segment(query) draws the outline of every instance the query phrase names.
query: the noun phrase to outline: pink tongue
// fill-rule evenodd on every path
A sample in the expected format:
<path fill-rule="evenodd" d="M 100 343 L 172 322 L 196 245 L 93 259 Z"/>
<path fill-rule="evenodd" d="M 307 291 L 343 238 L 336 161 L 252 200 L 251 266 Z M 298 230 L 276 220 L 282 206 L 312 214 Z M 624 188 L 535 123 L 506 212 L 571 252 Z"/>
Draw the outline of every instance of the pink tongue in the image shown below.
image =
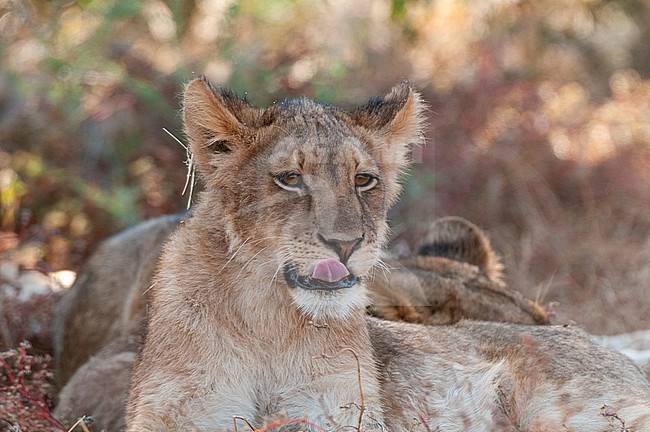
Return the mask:
<path fill-rule="evenodd" d="M 312 276 L 312 278 L 322 280 L 328 282 L 335 282 L 340 280 L 349 275 L 348 269 L 338 260 L 330 257 L 329 259 L 321 260 L 316 263 Z"/>

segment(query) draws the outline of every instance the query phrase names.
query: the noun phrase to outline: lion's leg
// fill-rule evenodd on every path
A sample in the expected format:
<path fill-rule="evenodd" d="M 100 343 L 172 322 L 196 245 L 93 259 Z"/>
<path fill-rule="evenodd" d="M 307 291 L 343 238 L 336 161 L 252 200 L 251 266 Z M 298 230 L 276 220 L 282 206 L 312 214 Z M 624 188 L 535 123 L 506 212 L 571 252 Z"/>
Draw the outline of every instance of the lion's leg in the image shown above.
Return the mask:
<path fill-rule="evenodd" d="M 238 395 L 232 395 L 228 398 L 220 397 L 201 397 L 171 406 L 163 407 L 158 405 L 152 393 L 136 401 L 136 407 L 131 409 L 127 431 L 145 431 L 158 432 L 187 430 L 207 432 L 243 430 L 249 430 L 247 423 L 256 418 L 256 408 L 253 402 Z M 186 400 L 187 396 L 178 396 Z"/>
<path fill-rule="evenodd" d="M 124 430 L 125 406 L 128 394 L 128 388 L 131 369 L 135 356 L 135 352 L 129 351 L 120 351 L 118 352 L 100 352 L 79 368 L 60 392 L 57 406 L 54 412 L 55 416 L 70 426 L 83 416 L 91 416 L 95 419 L 93 426 L 98 430 Z"/>

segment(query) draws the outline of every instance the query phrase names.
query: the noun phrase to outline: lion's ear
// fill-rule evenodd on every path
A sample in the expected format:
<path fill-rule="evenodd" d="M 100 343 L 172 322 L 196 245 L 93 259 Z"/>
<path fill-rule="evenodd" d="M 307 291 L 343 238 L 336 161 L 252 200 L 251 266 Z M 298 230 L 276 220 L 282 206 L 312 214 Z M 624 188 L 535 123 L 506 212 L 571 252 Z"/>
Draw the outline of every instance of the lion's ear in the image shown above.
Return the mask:
<path fill-rule="evenodd" d="M 183 121 L 193 157 L 200 171 L 208 173 L 218 166 L 222 158 L 246 145 L 254 132 L 250 124 L 245 120 L 257 117 L 260 110 L 251 106 L 247 101 L 239 98 L 231 92 L 221 88 L 214 88 L 205 77 L 190 81 L 185 88 L 183 100 Z"/>
<path fill-rule="evenodd" d="M 496 282 L 503 283 L 503 265 L 499 256 L 494 250 L 487 235 L 476 225 L 461 217 L 450 216 L 441 218 L 431 223 L 420 244 L 418 255 L 442 257 L 475 265 L 484 272 L 486 276 Z"/>
<path fill-rule="evenodd" d="M 406 166 L 408 152 L 412 145 L 422 144 L 423 138 L 423 126 L 425 105 L 420 95 L 409 86 L 408 82 L 405 81 L 393 87 L 384 97 L 371 100 L 368 104 L 355 110 L 351 115 L 356 123 L 372 132 L 377 138 L 373 150 L 380 159 L 399 170 Z"/>

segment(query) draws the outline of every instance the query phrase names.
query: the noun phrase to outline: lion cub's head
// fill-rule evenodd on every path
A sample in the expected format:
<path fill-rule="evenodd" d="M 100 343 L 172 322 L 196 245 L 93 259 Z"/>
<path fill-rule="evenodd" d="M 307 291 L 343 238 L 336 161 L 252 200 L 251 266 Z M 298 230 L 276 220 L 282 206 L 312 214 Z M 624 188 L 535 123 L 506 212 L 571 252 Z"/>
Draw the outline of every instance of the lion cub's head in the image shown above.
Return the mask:
<path fill-rule="evenodd" d="M 214 214 L 214 224 L 223 224 L 230 253 L 242 260 L 255 258 L 258 270 L 286 283 L 270 284 L 268 288 L 288 290 L 291 299 L 303 312 L 315 316 L 342 317 L 367 303 L 363 280 L 378 262 L 380 250 L 387 237 L 386 212 L 397 199 L 400 190 L 398 179 L 406 165 L 410 145 L 421 141 L 422 103 L 418 94 L 405 83 L 397 85 L 386 95 L 350 112 L 303 98 L 281 102 L 267 108 L 258 108 L 224 90 L 213 87 L 206 79 L 195 79 L 185 89 L 183 117 L 195 164 L 206 186 L 196 213 L 203 216 Z"/>

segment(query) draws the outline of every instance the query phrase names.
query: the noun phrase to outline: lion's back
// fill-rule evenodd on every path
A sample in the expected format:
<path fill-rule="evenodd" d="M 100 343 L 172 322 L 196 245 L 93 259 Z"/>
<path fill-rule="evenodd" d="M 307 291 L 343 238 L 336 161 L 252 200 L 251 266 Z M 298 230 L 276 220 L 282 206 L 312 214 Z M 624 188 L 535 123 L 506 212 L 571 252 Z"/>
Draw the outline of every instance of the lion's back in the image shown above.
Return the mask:
<path fill-rule="evenodd" d="M 144 312 L 145 300 L 144 293 L 150 285 L 162 248 L 170 235 L 186 215 L 176 214 L 153 219 L 126 230 L 104 241 L 88 261 L 75 283 L 57 305 L 54 320 L 54 344 L 57 384 L 61 387 L 67 382 L 75 371 L 94 354 L 114 339 L 139 332 Z"/>

